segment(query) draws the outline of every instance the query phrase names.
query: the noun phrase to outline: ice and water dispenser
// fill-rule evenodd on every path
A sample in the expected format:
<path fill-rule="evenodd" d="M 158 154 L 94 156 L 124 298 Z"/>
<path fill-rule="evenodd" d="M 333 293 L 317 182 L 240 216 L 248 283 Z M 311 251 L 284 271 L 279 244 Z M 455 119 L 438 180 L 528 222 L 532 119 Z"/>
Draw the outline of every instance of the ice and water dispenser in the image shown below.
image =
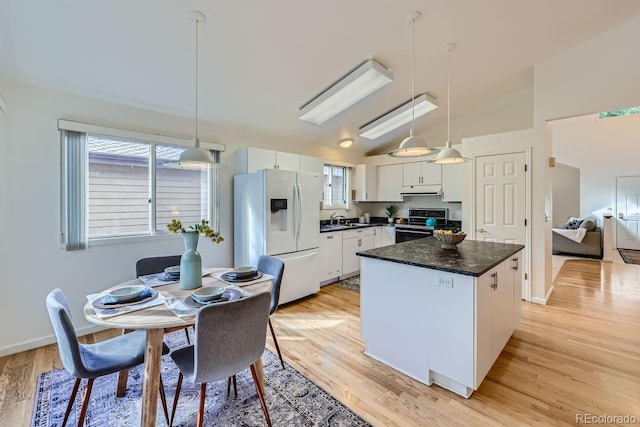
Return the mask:
<path fill-rule="evenodd" d="M 287 202 L 287 198 L 283 199 L 270 199 L 270 205 L 271 209 L 270 222 L 269 226 L 271 231 L 287 231 L 287 217 L 288 213 Z"/>

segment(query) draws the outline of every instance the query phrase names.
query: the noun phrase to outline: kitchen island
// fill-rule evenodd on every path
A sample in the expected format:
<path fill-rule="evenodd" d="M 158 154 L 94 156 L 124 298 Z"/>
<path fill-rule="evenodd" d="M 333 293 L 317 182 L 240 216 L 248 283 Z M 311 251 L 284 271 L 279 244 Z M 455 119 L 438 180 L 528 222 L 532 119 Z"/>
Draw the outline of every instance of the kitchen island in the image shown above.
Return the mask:
<path fill-rule="evenodd" d="M 521 290 L 523 275 L 520 264 L 523 245 L 466 240 L 460 243 L 457 250 L 444 250 L 435 238 L 428 237 L 379 248 L 360 252 L 361 332 L 365 345 L 365 354 L 427 385 L 435 383 L 467 398 L 477 389 L 509 339 L 520 319 L 521 311 Z"/>

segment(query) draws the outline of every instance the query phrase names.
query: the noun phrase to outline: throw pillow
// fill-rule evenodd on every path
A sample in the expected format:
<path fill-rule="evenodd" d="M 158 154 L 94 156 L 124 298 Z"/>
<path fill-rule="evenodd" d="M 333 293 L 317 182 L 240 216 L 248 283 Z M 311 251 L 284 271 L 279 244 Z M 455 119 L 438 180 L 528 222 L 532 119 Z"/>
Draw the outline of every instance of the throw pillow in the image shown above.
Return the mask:
<path fill-rule="evenodd" d="M 582 222 L 582 220 L 580 219 L 573 218 L 569 220 L 564 226 L 565 229 L 578 229 L 580 226 Z"/>
<path fill-rule="evenodd" d="M 584 218 L 581 223 L 579 227 L 582 228 L 586 228 L 588 232 L 589 231 L 593 231 L 596 228 L 597 222 L 596 218 L 592 216 L 589 216 Z"/>

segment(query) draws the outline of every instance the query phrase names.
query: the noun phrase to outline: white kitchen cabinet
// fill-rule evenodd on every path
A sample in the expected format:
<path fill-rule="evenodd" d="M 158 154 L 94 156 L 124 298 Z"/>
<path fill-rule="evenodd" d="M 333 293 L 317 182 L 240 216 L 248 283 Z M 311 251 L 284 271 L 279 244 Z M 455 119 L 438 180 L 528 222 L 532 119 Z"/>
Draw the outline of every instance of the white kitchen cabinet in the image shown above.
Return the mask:
<path fill-rule="evenodd" d="M 377 187 L 377 170 L 376 166 L 362 164 L 360 165 L 356 165 L 353 178 L 354 183 L 355 195 L 354 201 L 359 202 L 368 202 L 377 201 L 378 192 Z"/>
<path fill-rule="evenodd" d="M 446 202 L 458 202 L 462 201 L 463 195 L 463 185 L 469 163 L 465 161 L 465 163 L 454 164 L 441 166 L 442 174 L 442 200 Z"/>
<path fill-rule="evenodd" d="M 320 177 L 319 184 L 319 201 L 323 201 L 324 185 L 324 160 L 320 158 L 311 156 L 303 155 L 299 155 L 299 170 L 301 171 L 318 173 Z"/>
<path fill-rule="evenodd" d="M 437 384 L 467 398 L 478 388 L 511 336 L 520 317 L 521 303 L 514 294 L 519 292 L 516 276 L 521 277 L 522 271 L 516 271 L 514 258 L 523 258 L 520 251 L 478 277 L 448 272 L 367 257 L 362 257 L 361 286 L 361 331 L 366 354 L 428 385 Z M 389 292 L 388 283 L 394 283 L 393 292 Z"/>
<path fill-rule="evenodd" d="M 404 202 L 401 192 L 403 183 L 403 164 L 393 164 L 391 165 L 383 165 L 377 167 L 377 200 L 385 202 Z"/>
<path fill-rule="evenodd" d="M 403 186 L 430 185 L 440 185 L 442 182 L 441 169 L 441 165 L 435 164 L 430 162 L 423 161 L 417 162 L 404 163 L 402 166 Z"/>
<path fill-rule="evenodd" d="M 320 233 L 319 252 L 320 276 L 320 283 L 325 284 L 333 282 L 342 275 L 343 252 L 342 231 Z"/>
<path fill-rule="evenodd" d="M 322 177 L 322 171 L 323 159 L 308 156 L 253 147 L 245 147 L 239 151 L 237 169 L 237 173 L 252 173 L 262 169 L 274 169 L 296 171 L 304 171 L 320 173 Z"/>
<path fill-rule="evenodd" d="M 390 245 L 395 244 L 395 228 L 392 226 L 376 226 L 372 227 L 374 235 L 374 248 L 376 248 Z"/>
<path fill-rule="evenodd" d="M 360 269 L 360 257 L 356 255 L 357 252 L 372 249 L 374 248 L 374 242 L 373 227 L 363 228 L 343 231 L 342 250 L 342 276 L 358 272 Z"/>

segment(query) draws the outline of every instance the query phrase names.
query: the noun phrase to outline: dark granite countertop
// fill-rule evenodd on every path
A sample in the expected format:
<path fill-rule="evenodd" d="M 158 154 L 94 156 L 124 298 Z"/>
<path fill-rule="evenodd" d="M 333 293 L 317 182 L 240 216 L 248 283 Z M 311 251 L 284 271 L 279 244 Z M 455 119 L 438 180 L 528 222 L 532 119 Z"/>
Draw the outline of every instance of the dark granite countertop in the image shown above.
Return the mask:
<path fill-rule="evenodd" d="M 497 243 L 469 240 L 465 240 L 457 245 L 458 250 L 450 250 L 442 249 L 440 244 L 433 236 L 365 251 L 357 252 L 357 255 L 377 259 L 404 264 L 478 277 L 524 248 L 525 245 Z"/>

